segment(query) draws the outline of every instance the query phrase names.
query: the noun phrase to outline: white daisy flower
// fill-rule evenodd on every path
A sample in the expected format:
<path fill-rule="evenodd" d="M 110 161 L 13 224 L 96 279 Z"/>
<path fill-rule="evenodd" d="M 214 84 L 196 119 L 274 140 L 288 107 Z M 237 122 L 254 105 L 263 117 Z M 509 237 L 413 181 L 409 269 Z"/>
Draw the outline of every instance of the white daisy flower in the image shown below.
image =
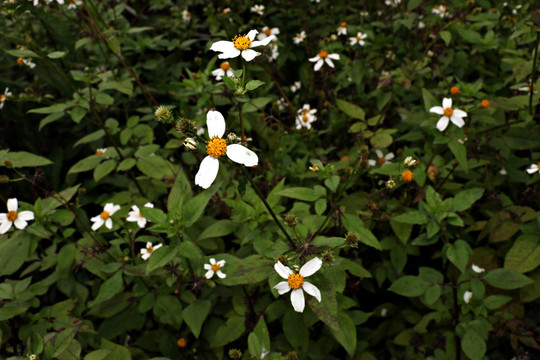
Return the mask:
<path fill-rule="evenodd" d="M 395 155 L 391 152 L 385 155 L 384 155 L 382 151 L 378 149 L 374 149 L 377 156 L 377 160 L 369 159 L 368 161 L 368 165 L 371 166 L 375 166 L 378 162 L 381 166 L 387 163 L 390 163 L 390 160 L 394 159 Z"/>
<path fill-rule="evenodd" d="M 261 54 L 251 48 L 268 45 L 273 39 L 273 34 L 260 41 L 253 41 L 258 32 L 257 30 L 250 30 L 247 35 L 236 35 L 231 42 L 225 40 L 214 42 L 210 48 L 210 50 L 222 53 L 218 55 L 218 58 L 223 59 L 238 57 L 240 54 L 247 62 L 252 60 L 257 56 Z"/>
<path fill-rule="evenodd" d="M 226 277 L 226 273 L 225 275 L 220 269 L 225 265 L 225 260 L 216 261 L 214 258 L 209 258 L 210 264 L 204 264 L 204 270 L 208 270 L 205 274 L 205 278 L 209 279 L 213 277 L 214 273 L 216 273 L 218 277 L 222 279 Z"/>
<path fill-rule="evenodd" d="M 82 5 L 82 1 L 80 0 L 70 0 L 67 9 L 69 10 L 76 9 L 77 7 Z"/>
<path fill-rule="evenodd" d="M 141 258 L 146 261 L 152 254 L 154 251 L 163 246 L 163 244 L 158 244 L 154 246 L 153 246 L 151 242 L 147 242 L 146 244 L 146 248 L 143 248 L 140 250 Z"/>
<path fill-rule="evenodd" d="M 9 88 L 5 88 L 5 90 L 3 94 L 0 94 L 0 109 L 3 109 L 4 103 L 5 102 L 7 98 L 12 96 L 12 94 L 13 93 L 9 92 Z"/>
<path fill-rule="evenodd" d="M 267 55 L 269 63 L 275 60 L 279 57 L 279 52 L 278 45 L 275 43 L 270 43 L 269 46 L 270 51 Z"/>
<path fill-rule="evenodd" d="M 265 7 L 264 5 L 256 4 L 258 5 L 254 5 L 250 8 L 251 12 L 256 13 L 261 16 L 264 14 Z"/>
<path fill-rule="evenodd" d="M 315 114 L 317 111 L 317 109 L 310 109 L 310 105 L 308 104 L 304 104 L 302 108 L 297 111 L 296 124 L 296 128 L 299 129 L 303 127 L 308 128 L 306 129 L 311 129 L 311 123 L 312 123 L 317 120 L 317 118 Z"/>
<path fill-rule="evenodd" d="M 474 294 L 470 291 L 466 291 L 463 296 L 464 301 L 468 304 L 470 301 L 473 295 Z"/>
<path fill-rule="evenodd" d="M 302 266 L 299 271 L 299 273 L 295 273 L 288 267 L 278 261 L 274 266 L 275 269 L 278 274 L 288 281 L 282 281 L 273 287 L 278 291 L 279 295 L 283 295 L 292 289 L 291 296 L 291 302 L 295 311 L 299 312 L 303 312 L 305 306 L 304 291 L 313 296 L 321 303 L 321 294 L 319 289 L 314 285 L 304 280 L 304 278 L 312 275 L 322 267 L 322 261 L 318 258 L 314 258 Z"/>
<path fill-rule="evenodd" d="M 105 148 L 97 148 L 95 154 L 98 155 L 104 155 L 106 153 L 107 149 Z"/>
<path fill-rule="evenodd" d="M 296 34 L 297 35 L 293 38 L 293 42 L 296 44 L 298 44 L 304 41 L 306 37 L 306 33 L 303 29 L 301 32 Z"/>
<path fill-rule="evenodd" d="M 332 60 L 339 60 L 341 55 L 337 54 L 329 54 L 328 51 L 324 50 L 320 50 L 318 54 L 314 57 L 309 59 L 310 62 L 316 62 L 314 66 L 314 71 L 319 71 L 325 61 L 327 63 L 326 64 L 332 68 L 334 68 L 334 64 L 333 64 Z"/>
<path fill-rule="evenodd" d="M 219 81 L 221 80 L 223 76 L 232 77 L 234 77 L 234 70 L 230 68 L 230 66 L 229 62 L 225 61 L 220 64 L 220 67 L 212 71 L 211 74 L 216 77 L 214 78 L 218 81 Z"/>
<path fill-rule="evenodd" d="M 262 29 L 262 32 L 258 34 L 257 39 L 259 40 L 263 40 L 267 38 L 268 37 L 273 36 L 271 41 L 277 41 L 277 39 L 276 35 L 278 35 L 281 33 L 280 32 L 279 28 L 270 28 L 266 26 L 265 25 Z"/>
<path fill-rule="evenodd" d="M 526 169 L 527 173 L 532 174 L 538 172 L 540 173 L 540 161 L 539 163 L 533 164 L 532 164 Z"/>
<path fill-rule="evenodd" d="M 301 81 L 296 81 L 290 88 L 291 92 L 295 93 L 297 91 L 300 89 L 302 84 Z"/>
<path fill-rule="evenodd" d="M 347 22 L 341 22 L 340 25 L 341 26 L 337 28 L 337 35 L 347 35 Z"/>
<path fill-rule="evenodd" d="M 432 13 L 435 14 L 439 15 L 442 19 L 443 18 L 447 15 L 447 6 L 443 5 L 435 5 L 433 9 L 432 8 Z"/>
<path fill-rule="evenodd" d="M 467 113 L 459 109 L 452 109 L 452 98 L 443 98 L 442 106 L 437 106 L 433 107 L 428 111 L 439 115 L 443 115 L 439 120 L 436 125 L 437 129 L 441 132 L 445 130 L 448 125 L 450 121 L 460 128 L 465 125 L 463 118 L 467 116 Z"/>
<path fill-rule="evenodd" d="M 29 59 L 18 58 L 17 61 L 18 65 L 20 66 L 25 65 L 32 69 L 36 67 L 36 64 L 34 63 Z"/>
<path fill-rule="evenodd" d="M 405 157 L 404 164 L 409 167 L 413 167 L 417 165 L 418 163 L 418 161 L 411 156 Z"/>
<path fill-rule="evenodd" d="M 121 208 L 120 205 L 116 205 L 112 203 L 106 203 L 102 212 L 97 216 L 91 218 L 90 220 L 95 223 L 91 227 L 93 231 L 95 231 L 100 228 L 104 224 L 109 229 L 113 228 L 113 224 L 111 216 Z"/>
<path fill-rule="evenodd" d="M 219 163 L 218 158 L 226 154 L 228 158 L 237 163 L 252 167 L 258 164 L 258 157 L 254 152 L 243 146 L 238 144 L 233 144 L 227 145 L 226 140 L 221 138 L 225 132 L 225 120 L 222 114 L 217 111 L 208 111 L 207 116 L 207 121 L 208 133 L 210 140 L 206 148 L 208 155 L 202 161 L 198 172 L 195 177 L 195 184 L 200 186 L 206 189 L 211 186 L 217 175 L 219 168 Z"/>
<path fill-rule="evenodd" d="M 0 234 L 5 234 L 11 227 L 13 225 L 18 229 L 24 229 L 28 225 L 27 221 L 34 219 L 34 213 L 31 211 L 24 211 L 18 212 L 18 201 L 15 197 L 7 200 L 7 207 L 8 213 L 0 213 Z"/>
<path fill-rule="evenodd" d="M 276 105 L 277 105 L 279 110 L 282 111 L 284 111 L 288 105 L 287 100 L 286 102 L 285 98 L 282 97 L 276 101 Z"/>
<path fill-rule="evenodd" d="M 505 168 L 503 167 L 502 166 L 499 172 L 501 175 L 507 175 L 507 172 Z"/>
<path fill-rule="evenodd" d="M 140 228 L 144 228 L 148 220 L 143 216 L 140 210 L 137 205 L 133 205 L 132 207 L 132 211 L 128 212 L 128 217 L 125 219 L 129 222 L 137 222 L 137 223 Z M 147 203 L 143 206 L 148 208 L 152 208 L 155 206 L 151 203 Z"/>
<path fill-rule="evenodd" d="M 401 0 L 385 0 L 385 5 L 393 7 L 397 7 L 401 2 Z"/>
<path fill-rule="evenodd" d="M 189 23 L 191 20 L 191 14 L 187 9 L 182 11 L 182 18 L 184 22 Z"/>
<path fill-rule="evenodd" d="M 364 39 L 367 38 L 367 34 L 361 33 L 363 32 L 358 32 L 356 36 L 354 37 L 350 37 L 349 39 L 351 47 L 352 46 L 357 44 L 364 47 L 365 43 Z"/>
<path fill-rule="evenodd" d="M 480 273 L 484 273 L 485 271 L 485 269 L 478 266 L 474 264 L 473 263 L 471 267 L 474 272 L 480 274 Z"/>
<path fill-rule="evenodd" d="M 527 93 L 530 93 L 531 91 L 531 87 L 529 86 L 523 86 L 525 87 L 521 87 L 516 90 L 520 91 L 525 92 Z M 537 93 L 536 86 L 537 85 L 533 85 L 533 93 L 535 94 Z"/>

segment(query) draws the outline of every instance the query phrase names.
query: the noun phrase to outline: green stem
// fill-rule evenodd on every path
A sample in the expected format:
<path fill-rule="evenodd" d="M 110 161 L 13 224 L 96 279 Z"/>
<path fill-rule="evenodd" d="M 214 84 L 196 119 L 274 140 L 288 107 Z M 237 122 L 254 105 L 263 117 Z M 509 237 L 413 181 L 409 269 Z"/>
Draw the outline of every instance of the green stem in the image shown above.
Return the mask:
<path fill-rule="evenodd" d="M 245 168 L 242 168 L 243 174 L 248 180 L 258 196 L 261 200 L 265 206 L 272 217 L 274 221 L 278 226 L 294 250 L 296 247 L 296 245 L 283 226 L 281 222 L 280 222 L 270 206 L 254 181 Z"/>
<path fill-rule="evenodd" d="M 533 101 L 534 89 L 536 70 L 537 59 L 539 42 L 540 42 L 540 32 L 537 32 L 537 37 L 535 42 L 534 53 L 533 61 L 531 78 L 530 83 L 530 91 L 529 106 L 531 115 L 535 115 L 533 113 L 533 109 L 532 105 Z"/>

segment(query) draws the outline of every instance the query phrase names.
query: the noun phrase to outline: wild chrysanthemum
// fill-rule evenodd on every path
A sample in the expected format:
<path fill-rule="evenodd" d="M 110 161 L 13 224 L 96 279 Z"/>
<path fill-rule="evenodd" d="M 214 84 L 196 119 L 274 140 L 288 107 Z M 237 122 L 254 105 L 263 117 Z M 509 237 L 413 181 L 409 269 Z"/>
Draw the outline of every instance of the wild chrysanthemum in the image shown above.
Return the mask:
<path fill-rule="evenodd" d="M 311 129 L 311 123 L 312 123 L 317 120 L 317 118 L 315 114 L 317 111 L 317 109 L 310 109 L 310 105 L 308 104 L 304 104 L 302 108 L 298 110 L 296 120 L 296 128 L 299 129 L 303 127 L 308 128 L 306 129 Z"/>
<path fill-rule="evenodd" d="M 151 242 L 147 242 L 146 245 L 146 247 L 141 249 L 140 251 L 141 257 L 143 260 L 147 260 L 152 254 L 154 251 L 163 246 L 163 244 L 158 244 L 154 246 L 153 245 Z"/>
<path fill-rule="evenodd" d="M 320 50 L 318 54 L 316 56 L 309 59 L 310 62 L 315 62 L 314 69 L 315 71 L 319 71 L 323 64 L 324 63 L 325 63 L 332 68 L 334 68 L 334 64 L 333 64 L 332 60 L 337 60 L 341 59 L 339 54 L 331 54 L 327 52 L 329 51 L 324 50 Z"/>
<path fill-rule="evenodd" d="M 105 148 L 97 148 L 95 154 L 98 155 L 104 155 L 106 153 L 107 149 Z"/>
<path fill-rule="evenodd" d="M 462 118 L 467 116 L 467 113 L 461 110 L 456 108 L 452 108 L 452 99 L 448 98 L 444 98 L 442 102 L 442 106 L 437 106 L 430 108 L 430 112 L 440 115 L 443 115 L 439 120 L 436 125 L 437 129 L 441 132 L 445 130 L 448 125 L 450 121 L 460 128 L 464 126 L 465 122 Z"/>
<path fill-rule="evenodd" d="M 265 6 L 263 5 L 257 4 L 255 5 L 254 5 L 250 8 L 251 12 L 255 13 L 261 16 L 264 14 Z"/>
<path fill-rule="evenodd" d="M 0 94 L 0 110 L 3 109 L 4 103 L 5 102 L 7 98 L 12 96 L 12 94 L 13 93 L 9 92 L 9 88 L 5 88 L 5 90 L 3 94 Z"/>
<path fill-rule="evenodd" d="M 226 140 L 222 138 L 225 132 L 225 120 L 222 114 L 217 111 L 208 111 L 207 116 L 207 120 L 208 134 L 210 138 L 206 147 L 208 155 L 202 161 L 198 172 L 195 177 L 195 184 L 207 189 L 212 184 L 216 177 L 219 169 L 219 163 L 218 159 L 222 156 L 226 154 L 228 158 L 237 163 L 252 167 L 258 164 L 258 157 L 254 152 L 243 146 L 238 144 L 233 144 L 227 145 Z"/>
<path fill-rule="evenodd" d="M 251 48 L 268 45 L 274 37 L 272 34 L 261 41 L 253 41 L 258 32 L 257 30 L 251 30 L 245 35 L 236 35 L 231 42 L 224 40 L 213 43 L 210 50 L 222 53 L 217 56 L 221 59 L 233 58 L 241 55 L 246 61 L 250 61 L 261 54 Z"/>
<path fill-rule="evenodd" d="M 363 32 L 358 32 L 356 36 L 354 37 L 350 37 L 349 39 L 351 47 L 352 46 L 357 44 L 364 47 L 365 43 L 364 39 L 367 38 L 367 34 L 361 33 Z"/>
<path fill-rule="evenodd" d="M 347 22 L 341 22 L 339 27 L 337 29 L 337 35 L 347 35 Z"/>
<path fill-rule="evenodd" d="M 214 78 L 218 81 L 219 81 L 221 80 L 223 76 L 232 77 L 234 77 L 234 70 L 230 68 L 230 66 L 229 62 L 225 61 L 220 64 L 220 67 L 212 71 L 211 74 L 216 77 Z"/>
<path fill-rule="evenodd" d="M 527 173 L 532 174 L 538 172 L 540 173 L 540 162 L 539 162 L 535 164 L 532 164 L 526 169 Z"/>
<path fill-rule="evenodd" d="M 290 91 L 294 93 L 300 89 L 302 84 L 301 81 L 296 81 L 292 86 L 291 84 Z"/>
<path fill-rule="evenodd" d="M 204 269 L 208 271 L 205 274 L 205 278 L 209 279 L 213 277 L 214 273 L 220 278 L 224 278 L 227 276 L 221 270 L 221 268 L 226 264 L 225 260 L 216 261 L 214 258 L 209 258 L 210 264 L 204 264 Z"/>
<path fill-rule="evenodd" d="M 306 33 L 303 29 L 300 33 L 296 34 L 297 35 L 293 38 L 293 42 L 296 44 L 298 44 L 304 41 L 306 37 Z"/>
<path fill-rule="evenodd" d="M 275 288 L 281 296 L 291 290 L 291 302 L 295 311 L 299 312 L 303 312 L 305 306 L 304 291 L 313 296 L 321 303 L 321 294 L 319 289 L 314 285 L 304 280 L 304 278 L 312 275 L 320 269 L 322 265 L 322 261 L 318 258 L 314 258 L 302 266 L 299 271 L 299 273 L 295 273 L 288 267 L 278 261 L 274 266 L 275 269 L 278 274 L 288 281 L 282 281 L 273 287 Z"/>
<path fill-rule="evenodd" d="M 31 211 L 18 211 L 18 200 L 15 198 L 10 198 L 7 202 L 7 207 L 8 213 L 0 213 L 0 234 L 6 233 L 11 227 L 13 225 L 18 229 L 24 229 L 28 225 L 27 221 L 34 219 L 34 213 Z"/>
<path fill-rule="evenodd" d="M 97 216 L 91 218 L 90 220 L 95 223 L 91 227 L 93 231 L 97 230 L 104 224 L 108 229 L 112 229 L 113 225 L 112 221 L 111 216 L 121 208 L 120 205 L 116 205 L 112 203 L 107 203 L 104 207 L 103 211 Z"/>
<path fill-rule="evenodd" d="M 133 205 L 132 207 L 132 211 L 128 212 L 128 217 L 125 219 L 129 222 L 137 222 L 137 223 L 140 228 L 144 228 L 148 220 L 143 216 L 140 210 L 137 205 Z M 148 208 L 152 208 L 155 206 L 151 203 L 147 203 L 143 206 Z"/>
<path fill-rule="evenodd" d="M 384 155 L 382 151 L 378 149 L 374 149 L 377 156 L 377 160 L 369 159 L 368 161 L 368 165 L 373 166 L 375 166 L 378 162 L 378 164 L 383 165 L 387 163 L 390 163 L 390 160 L 394 159 L 395 156 L 392 151 L 385 155 Z"/>
<path fill-rule="evenodd" d="M 262 29 L 262 32 L 257 35 L 258 40 L 263 40 L 267 38 L 268 37 L 272 36 L 272 40 L 270 41 L 277 41 L 277 37 L 276 36 L 280 34 L 280 32 L 279 28 L 269 28 L 268 26 L 264 26 Z"/>

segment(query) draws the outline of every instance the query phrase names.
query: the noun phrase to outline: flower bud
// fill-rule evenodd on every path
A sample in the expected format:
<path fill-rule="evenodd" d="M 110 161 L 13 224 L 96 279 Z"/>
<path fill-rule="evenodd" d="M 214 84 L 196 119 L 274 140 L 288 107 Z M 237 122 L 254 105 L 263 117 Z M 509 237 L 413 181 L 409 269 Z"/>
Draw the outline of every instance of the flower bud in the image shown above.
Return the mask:
<path fill-rule="evenodd" d="M 6 159 L 4 159 L 3 162 L 4 166 L 8 167 L 9 168 L 13 167 L 13 166 L 12 162 Z"/>
<path fill-rule="evenodd" d="M 159 106 L 155 111 L 154 115 L 155 115 L 157 119 L 165 123 L 172 123 L 174 118 L 172 113 L 167 107 L 163 106 Z"/>
<path fill-rule="evenodd" d="M 196 139 L 189 137 L 184 140 L 184 145 L 187 149 L 192 151 L 197 149 L 198 145 Z"/>
<path fill-rule="evenodd" d="M 288 226 L 292 227 L 296 226 L 297 222 L 297 219 L 295 215 L 293 214 L 288 214 L 285 218 L 285 222 Z"/>
<path fill-rule="evenodd" d="M 348 232 L 345 237 L 345 243 L 351 247 L 357 247 L 359 240 L 359 236 L 357 233 L 353 232 Z"/>
<path fill-rule="evenodd" d="M 409 167 L 413 167 L 417 165 L 418 163 L 418 161 L 412 157 L 410 156 L 409 156 L 405 158 L 404 163 L 405 165 Z"/>
<path fill-rule="evenodd" d="M 390 179 L 386 182 L 386 186 L 388 189 L 392 189 L 395 188 L 396 184 L 394 180 Z"/>
<path fill-rule="evenodd" d="M 179 118 L 176 122 L 175 127 L 176 129 L 179 133 L 188 137 L 192 137 L 196 135 L 197 134 L 197 130 L 194 122 L 188 119 L 184 118 Z"/>
<path fill-rule="evenodd" d="M 242 357 L 242 352 L 240 350 L 236 349 L 231 349 L 228 354 L 231 359 L 241 359 Z"/>
<path fill-rule="evenodd" d="M 235 143 L 237 141 L 238 137 L 235 133 L 231 132 L 227 135 L 227 141 L 228 139 L 229 143 Z"/>
<path fill-rule="evenodd" d="M 327 250 L 322 253 L 321 259 L 324 264 L 330 265 L 333 263 L 334 259 L 333 255 L 330 250 Z"/>

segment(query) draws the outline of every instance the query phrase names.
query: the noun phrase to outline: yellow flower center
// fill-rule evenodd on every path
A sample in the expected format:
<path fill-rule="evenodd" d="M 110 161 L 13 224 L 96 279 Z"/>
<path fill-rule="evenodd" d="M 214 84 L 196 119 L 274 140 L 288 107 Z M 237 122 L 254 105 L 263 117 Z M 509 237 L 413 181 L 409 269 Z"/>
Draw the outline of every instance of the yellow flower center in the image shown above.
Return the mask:
<path fill-rule="evenodd" d="M 401 175 L 404 182 L 410 182 L 414 179 L 414 175 L 412 171 L 408 170 L 405 170 Z"/>
<path fill-rule="evenodd" d="M 302 33 L 299 33 L 295 36 L 300 39 L 302 38 Z"/>
<path fill-rule="evenodd" d="M 451 108 L 445 108 L 444 111 L 444 115 L 448 117 L 451 117 L 453 114 L 453 109 Z"/>
<path fill-rule="evenodd" d="M 537 167 L 540 168 L 540 161 L 538 164 L 537 162 Z"/>
<path fill-rule="evenodd" d="M 291 289 L 295 290 L 298 289 L 303 286 L 304 281 L 304 277 L 301 275 L 296 273 L 292 273 L 294 274 L 289 275 L 288 279 L 288 283 Z"/>
<path fill-rule="evenodd" d="M 147 247 L 147 251 L 148 253 L 152 253 L 154 251 L 154 247 L 151 245 Z"/>
<path fill-rule="evenodd" d="M 22 58 L 18 58 L 17 60 L 17 64 L 20 66 L 24 65 L 24 59 Z"/>
<path fill-rule="evenodd" d="M 236 35 L 233 39 L 232 41 L 235 48 L 242 51 L 247 49 L 251 46 L 252 42 L 247 36 L 248 35 Z"/>
<path fill-rule="evenodd" d="M 488 108 L 490 107 L 490 103 L 489 100 L 485 99 L 483 101 L 482 99 L 481 106 L 483 108 Z"/>
<path fill-rule="evenodd" d="M 308 114 L 310 110 L 308 109 L 303 109 L 302 112 L 302 114 L 306 115 L 307 114 Z"/>
<path fill-rule="evenodd" d="M 139 211 L 139 217 L 143 217 L 142 213 Z"/>
<path fill-rule="evenodd" d="M 383 157 L 379 157 L 381 158 L 378 158 L 378 163 L 381 165 L 383 165 L 386 161 L 387 160 Z"/>
<path fill-rule="evenodd" d="M 272 35 L 271 34 L 271 29 L 267 27 L 264 31 L 264 33 L 268 36 Z"/>
<path fill-rule="evenodd" d="M 221 266 L 217 263 L 212 265 L 211 264 L 211 269 L 215 272 L 219 271 Z"/>
<path fill-rule="evenodd" d="M 225 71 L 229 70 L 230 66 L 228 62 L 224 62 L 220 64 L 220 68 Z"/>
<path fill-rule="evenodd" d="M 104 151 L 102 150 L 96 150 L 96 155 L 103 155 L 104 153 Z"/>
<path fill-rule="evenodd" d="M 0 102 L 4 102 L 6 97 L 4 94 L 0 94 Z"/>
<path fill-rule="evenodd" d="M 207 154 L 217 159 L 225 154 L 227 149 L 226 141 L 225 140 L 218 137 L 213 137 L 208 143 L 207 148 Z"/>
<path fill-rule="evenodd" d="M 186 12 L 184 16 L 187 18 L 191 17 L 191 13 L 190 12 Z"/>
<path fill-rule="evenodd" d="M 308 116 L 304 115 L 302 117 L 302 121 L 304 122 L 308 122 L 309 120 Z"/>
<path fill-rule="evenodd" d="M 323 59 L 327 57 L 328 55 L 328 51 L 324 50 L 320 50 L 319 54 L 318 54 L 321 59 Z"/>
<path fill-rule="evenodd" d="M 9 211 L 6 216 L 8 221 L 12 222 L 16 220 L 18 216 L 18 215 L 17 211 Z"/>
<path fill-rule="evenodd" d="M 459 88 L 454 86 L 454 87 L 451 88 L 450 91 L 452 95 L 456 95 L 459 94 L 460 91 Z"/>
<path fill-rule="evenodd" d="M 178 347 L 182 347 L 180 348 L 186 347 L 186 342 L 185 338 L 179 338 L 177 341 L 177 342 Z"/>
<path fill-rule="evenodd" d="M 102 211 L 100 215 L 100 216 L 103 220 L 107 220 L 110 216 L 110 213 L 106 211 Z"/>
<path fill-rule="evenodd" d="M 434 8 L 434 9 L 438 10 L 439 9 L 439 5 L 435 5 Z"/>
<path fill-rule="evenodd" d="M 340 26 L 342 27 L 346 27 L 347 26 L 347 22 L 341 22 Z"/>

